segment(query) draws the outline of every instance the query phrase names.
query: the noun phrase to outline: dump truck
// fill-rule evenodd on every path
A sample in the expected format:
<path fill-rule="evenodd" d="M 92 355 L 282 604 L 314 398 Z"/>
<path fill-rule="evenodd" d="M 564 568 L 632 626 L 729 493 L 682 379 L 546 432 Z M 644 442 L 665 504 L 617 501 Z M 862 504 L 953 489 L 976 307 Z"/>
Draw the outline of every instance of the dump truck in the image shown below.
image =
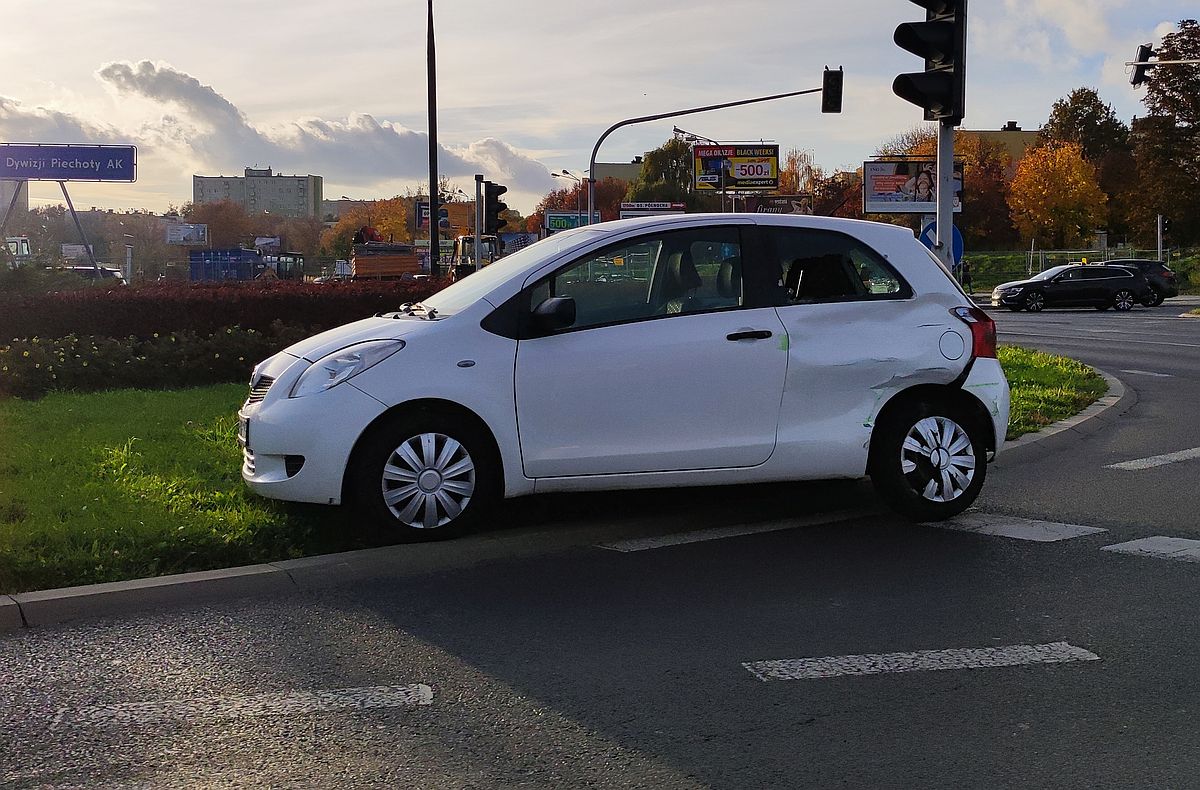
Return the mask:
<path fill-rule="evenodd" d="M 350 266 L 352 279 L 400 279 L 413 277 L 421 272 L 420 260 L 413 245 L 393 242 L 384 240 L 374 227 L 364 226 L 355 233 L 351 249 Z"/>

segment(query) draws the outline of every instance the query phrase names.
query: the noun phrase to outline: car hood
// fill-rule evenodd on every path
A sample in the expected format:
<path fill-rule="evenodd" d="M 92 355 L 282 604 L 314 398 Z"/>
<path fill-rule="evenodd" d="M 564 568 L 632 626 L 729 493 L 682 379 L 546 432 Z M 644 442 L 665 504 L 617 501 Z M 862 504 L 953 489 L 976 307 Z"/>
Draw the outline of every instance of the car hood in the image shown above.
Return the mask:
<path fill-rule="evenodd" d="M 1006 282 L 996 286 L 996 290 L 1002 290 L 1013 287 L 1030 285 L 1036 282 L 1042 282 L 1028 279 Z"/>
<path fill-rule="evenodd" d="M 331 329 L 308 338 L 284 349 L 284 353 L 314 362 L 329 354 L 356 343 L 372 340 L 380 340 L 400 338 L 408 335 L 417 334 L 433 325 L 434 322 L 418 317 L 402 317 L 398 318 L 372 317 Z"/>

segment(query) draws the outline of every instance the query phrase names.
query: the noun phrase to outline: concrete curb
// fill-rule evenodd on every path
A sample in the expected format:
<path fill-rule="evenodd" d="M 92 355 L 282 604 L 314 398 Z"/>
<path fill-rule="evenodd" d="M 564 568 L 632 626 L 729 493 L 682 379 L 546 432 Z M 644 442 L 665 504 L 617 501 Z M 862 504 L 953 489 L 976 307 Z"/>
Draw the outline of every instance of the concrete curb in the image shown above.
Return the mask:
<path fill-rule="evenodd" d="M 596 527 L 562 529 L 542 528 L 537 530 L 466 536 L 455 541 L 388 546 L 256 565 L 6 595 L 0 595 L 0 633 L 25 627 L 46 626 L 77 619 L 124 615 L 147 610 L 248 597 L 286 593 L 387 576 L 414 576 L 451 568 L 460 569 L 495 560 L 517 558 L 578 547 L 614 537 L 611 531 Z M 1136 402 L 1136 395 L 1114 376 L 1096 368 L 1108 384 L 1110 392 L 1081 413 L 1006 444 L 997 459 L 1001 462 L 1020 457 L 1023 451 L 1037 443 L 1042 451 L 1047 440 L 1071 441 L 1106 426 Z M 835 512 L 821 515 L 825 521 L 833 522 L 857 516 Z M 631 523 L 628 530 L 644 537 L 645 524 Z"/>
<path fill-rule="evenodd" d="M 1052 439 L 1051 445 L 1055 446 L 1073 441 L 1108 426 L 1137 403 L 1136 392 L 1128 387 L 1119 379 L 1105 371 L 1093 366 L 1093 370 L 1104 378 L 1108 386 L 1108 393 L 1076 415 L 1057 422 L 1038 431 L 1026 434 L 1013 441 L 1006 442 L 998 457 L 1002 462 L 1027 456 L 1024 451 L 1037 443 L 1039 452 L 1051 449 L 1044 442 Z"/>
<path fill-rule="evenodd" d="M 1184 313 L 1179 315 L 1178 317 L 1183 318 L 1200 319 L 1200 314 L 1190 312 Z"/>

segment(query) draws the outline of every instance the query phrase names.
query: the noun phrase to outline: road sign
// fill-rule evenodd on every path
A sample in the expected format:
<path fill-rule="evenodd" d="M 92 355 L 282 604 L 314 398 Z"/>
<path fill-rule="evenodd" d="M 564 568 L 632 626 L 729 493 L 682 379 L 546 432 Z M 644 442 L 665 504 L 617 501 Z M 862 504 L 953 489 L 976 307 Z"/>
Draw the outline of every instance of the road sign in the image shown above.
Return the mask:
<path fill-rule="evenodd" d="M 963 238 L 959 230 L 956 226 L 952 226 L 952 243 L 953 259 L 956 266 L 960 264 L 962 260 L 964 252 L 964 243 Z M 920 242 L 933 251 L 936 238 L 935 230 L 936 226 L 936 222 L 931 222 L 923 228 L 918 238 Z"/>
<path fill-rule="evenodd" d="M 0 143 L 0 179 L 18 180 L 136 182 L 136 146 L 99 145 L 21 144 Z"/>
<path fill-rule="evenodd" d="M 548 234 L 563 230 L 571 229 L 588 224 L 585 212 L 544 212 L 544 227 Z M 600 214 L 597 212 L 593 214 L 592 225 L 601 222 Z"/>

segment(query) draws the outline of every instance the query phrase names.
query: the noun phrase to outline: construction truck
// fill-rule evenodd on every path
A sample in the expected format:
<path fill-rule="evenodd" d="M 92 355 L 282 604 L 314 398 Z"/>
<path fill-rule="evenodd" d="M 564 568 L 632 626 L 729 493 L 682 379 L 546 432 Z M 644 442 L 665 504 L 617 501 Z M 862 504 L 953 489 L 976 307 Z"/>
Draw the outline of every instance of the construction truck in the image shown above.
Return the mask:
<path fill-rule="evenodd" d="M 474 235 L 460 235 L 455 238 L 454 250 L 450 270 L 450 276 L 453 281 L 466 276 L 476 271 L 474 256 Z M 500 240 L 494 235 L 485 234 L 481 236 L 481 255 L 480 268 L 489 264 L 500 258 L 503 254 Z"/>
<path fill-rule="evenodd" d="M 374 227 L 364 226 L 357 231 L 353 240 L 350 264 L 351 275 L 353 280 L 374 279 L 406 279 L 414 277 L 421 272 L 420 260 L 413 245 L 393 242 L 385 240 Z"/>

